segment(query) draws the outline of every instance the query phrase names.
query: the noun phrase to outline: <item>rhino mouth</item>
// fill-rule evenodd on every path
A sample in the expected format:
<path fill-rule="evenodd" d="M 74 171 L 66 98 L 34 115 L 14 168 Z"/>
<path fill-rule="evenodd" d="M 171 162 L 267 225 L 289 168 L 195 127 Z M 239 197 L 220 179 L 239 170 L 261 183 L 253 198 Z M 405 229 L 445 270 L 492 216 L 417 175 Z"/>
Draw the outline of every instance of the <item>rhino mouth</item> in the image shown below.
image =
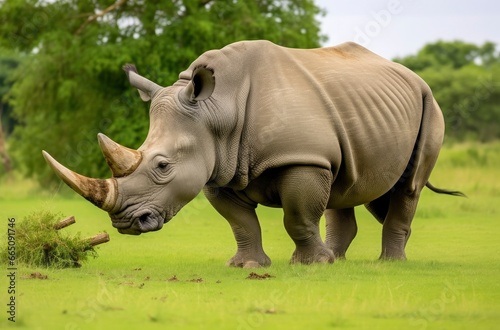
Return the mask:
<path fill-rule="evenodd" d="M 145 210 L 140 213 L 131 217 L 132 218 L 126 219 L 120 218 L 112 216 L 111 217 L 113 227 L 117 228 L 118 232 L 122 234 L 137 235 L 148 232 L 161 230 L 163 226 L 167 222 L 172 218 L 167 216 L 167 214 L 160 214 L 160 213 L 148 210 Z"/>

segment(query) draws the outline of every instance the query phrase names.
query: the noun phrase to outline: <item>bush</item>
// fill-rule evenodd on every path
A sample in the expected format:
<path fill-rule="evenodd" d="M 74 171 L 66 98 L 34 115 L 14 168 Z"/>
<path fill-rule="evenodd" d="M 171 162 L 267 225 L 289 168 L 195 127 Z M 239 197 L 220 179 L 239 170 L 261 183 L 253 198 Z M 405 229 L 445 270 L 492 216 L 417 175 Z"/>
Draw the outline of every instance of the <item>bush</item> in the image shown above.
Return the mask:
<path fill-rule="evenodd" d="M 21 222 L 17 224 L 15 230 L 16 246 L 16 262 L 35 267 L 50 267 L 57 268 L 80 267 L 82 262 L 86 261 L 89 256 L 97 257 L 97 253 L 88 240 L 80 238 L 79 233 L 71 237 L 63 235 L 60 230 L 55 230 L 54 225 L 62 218 L 60 214 L 52 213 L 48 211 L 42 211 L 33 213 L 25 218 Z M 1 252 L 1 259 L 3 263 L 8 261 L 7 247 Z"/>

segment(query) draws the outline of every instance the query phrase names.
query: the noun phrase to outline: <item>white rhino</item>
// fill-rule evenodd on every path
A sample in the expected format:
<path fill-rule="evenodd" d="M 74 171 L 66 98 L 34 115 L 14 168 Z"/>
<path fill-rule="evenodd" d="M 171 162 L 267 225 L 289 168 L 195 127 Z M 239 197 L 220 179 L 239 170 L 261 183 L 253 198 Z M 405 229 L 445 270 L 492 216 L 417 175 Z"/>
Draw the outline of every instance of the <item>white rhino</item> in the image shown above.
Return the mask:
<path fill-rule="evenodd" d="M 281 47 L 267 41 L 244 41 L 231 44 L 219 50 L 208 51 L 194 61 L 173 86 L 163 88 L 139 75 L 133 65 L 124 66 L 131 84 L 138 88 L 143 101 L 151 100 L 149 134 L 139 150 L 126 149 L 99 133 L 99 143 L 113 174 L 112 178 L 104 180 L 87 178 L 65 168 L 44 151 L 45 158 L 59 176 L 78 193 L 109 213 L 113 225 L 122 234 L 137 234 L 158 230 L 203 189 L 208 200 L 230 224 L 237 242 L 237 252 L 227 263 L 232 266 L 248 267 L 267 266 L 272 262 L 263 250 L 260 225 L 255 211 L 257 204 L 284 208 L 284 226 L 296 245 L 291 261 L 300 263 L 331 262 L 344 256 L 357 231 L 354 207 L 363 204 L 383 226 L 381 259 L 405 259 L 405 247 L 421 191 L 426 186 L 436 192 L 457 195 L 462 193 L 435 188 L 428 181 L 443 142 L 444 128 L 443 115 L 428 86 L 420 77 L 406 68 L 383 58 L 354 43 L 345 43 L 335 47 L 315 49 L 294 49 Z M 321 239 L 318 224 L 323 213 L 326 218 L 326 242 Z"/>

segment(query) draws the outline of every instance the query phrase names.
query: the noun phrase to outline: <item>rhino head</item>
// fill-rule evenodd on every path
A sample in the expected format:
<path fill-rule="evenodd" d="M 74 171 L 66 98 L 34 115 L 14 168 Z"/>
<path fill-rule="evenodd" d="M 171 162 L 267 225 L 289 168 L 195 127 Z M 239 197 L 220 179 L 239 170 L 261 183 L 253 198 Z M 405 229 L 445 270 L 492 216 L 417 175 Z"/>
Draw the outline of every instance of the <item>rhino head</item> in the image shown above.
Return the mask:
<path fill-rule="evenodd" d="M 161 229 L 182 207 L 196 196 L 210 179 L 213 174 L 215 158 L 213 134 L 197 113 L 199 109 L 198 103 L 208 98 L 214 90 L 215 81 L 211 70 L 204 68 L 192 70 L 191 79 L 180 80 L 172 86 L 164 88 L 139 75 L 133 65 L 128 65 L 124 68 L 132 85 L 138 89 L 141 97 L 145 102 L 151 100 L 149 133 L 145 141 L 137 151 L 120 145 L 102 134 L 98 133 L 98 141 L 104 156 L 112 172 L 112 179 L 97 179 L 85 177 L 66 168 L 43 150 L 43 155 L 56 174 L 71 188 L 95 205 L 109 213 L 113 225 L 120 233 L 136 235 Z"/>

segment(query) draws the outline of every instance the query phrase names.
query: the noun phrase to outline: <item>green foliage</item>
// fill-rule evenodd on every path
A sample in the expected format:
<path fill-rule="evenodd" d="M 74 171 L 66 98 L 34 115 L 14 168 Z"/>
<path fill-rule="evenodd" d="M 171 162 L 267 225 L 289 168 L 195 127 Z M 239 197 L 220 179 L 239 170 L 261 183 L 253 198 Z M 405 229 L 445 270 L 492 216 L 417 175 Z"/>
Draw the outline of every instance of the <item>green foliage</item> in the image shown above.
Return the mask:
<path fill-rule="evenodd" d="M 78 234 L 71 237 L 62 234 L 60 230 L 54 230 L 53 225 L 63 218 L 58 214 L 46 211 L 32 213 L 21 222 L 17 224 L 15 230 L 16 246 L 16 263 L 21 263 L 29 267 L 45 267 L 58 268 L 79 267 L 81 263 L 87 260 L 89 256 L 97 257 L 97 253 L 87 240 L 82 240 Z M 0 254 L 2 263 L 7 261 L 7 247 Z"/>
<path fill-rule="evenodd" d="M 496 45 L 491 42 L 486 42 L 481 46 L 457 40 L 455 41 L 439 41 L 427 44 L 415 55 L 411 55 L 403 58 L 396 58 L 395 61 L 404 65 L 414 71 L 421 71 L 429 68 L 450 67 L 454 69 L 458 69 L 471 64 L 479 64 L 484 66 L 488 66 L 496 64 L 500 64 L 500 52 L 496 50 Z"/>
<path fill-rule="evenodd" d="M 0 46 L 0 178 L 11 170 L 11 161 L 7 149 L 6 137 L 9 135 L 15 122 L 11 115 L 11 108 L 4 98 L 10 89 L 13 83 L 10 78 L 13 72 L 19 64 L 19 60 L 14 51 L 5 49 Z"/>
<path fill-rule="evenodd" d="M 20 65 L 11 78 L 16 82 L 8 96 L 18 123 L 12 136 L 11 149 L 17 166 L 23 168 L 27 175 L 35 176 L 45 185 L 58 181 L 43 162 L 40 150 L 46 149 L 59 160 L 73 169 L 90 176 L 105 176 L 110 175 L 94 137 L 101 131 L 123 145 L 137 148 L 145 138 L 149 124 L 147 104 L 142 103 L 121 70 L 123 63 L 136 63 L 140 73 L 161 85 L 170 85 L 177 79 L 177 75 L 204 51 L 222 47 L 229 43 L 244 39 L 267 39 L 289 47 L 317 47 L 324 38 L 319 35 L 319 22 L 315 19 L 320 12 L 312 0 L 270 0 L 248 1 L 205 0 L 117 1 L 84 1 L 68 0 L 51 2 L 26 0 L 12 0 L 0 2 L 0 46 L 16 50 L 22 56 Z"/>
<path fill-rule="evenodd" d="M 500 163 L 500 142 L 485 144 L 481 146 L 476 143 L 459 144 L 448 149 L 440 155 L 439 161 L 439 165 L 449 168 L 477 168 L 485 170 L 497 168 Z"/>
<path fill-rule="evenodd" d="M 429 84 L 444 114 L 448 138 L 461 141 L 471 139 L 482 141 L 489 141 L 500 138 L 500 53 L 494 44 L 489 42 L 479 46 L 459 41 L 449 42 L 440 41 L 424 46 L 416 55 L 397 59 L 397 61 L 415 71 Z"/>
<path fill-rule="evenodd" d="M 12 72 L 18 65 L 19 60 L 15 52 L 11 50 L 0 48 L 0 101 L 3 107 L 7 106 L 1 102 L 4 95 L 6 95 L 11 86 L 11 82 L 9 81 L 9 77 Z"/>

